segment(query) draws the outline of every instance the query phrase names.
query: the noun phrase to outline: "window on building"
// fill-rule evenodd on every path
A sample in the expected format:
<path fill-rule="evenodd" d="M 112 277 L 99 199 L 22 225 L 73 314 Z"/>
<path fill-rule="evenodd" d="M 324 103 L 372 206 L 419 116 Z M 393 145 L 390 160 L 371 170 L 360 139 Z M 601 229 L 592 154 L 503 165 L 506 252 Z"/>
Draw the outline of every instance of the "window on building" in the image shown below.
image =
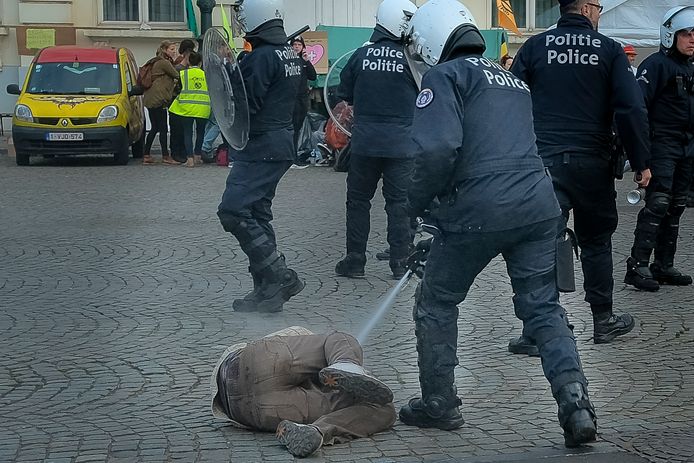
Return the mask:
<path fill-rule="evenodd" d="M 184 0 L 103 0 L 103 21 L 131 22 L 164 23 L 181 23 L 185 21 L 185 7 Z"/>
<path fill-rule="evenodd" d="M 554 0 L 535 0 L 535 28 L 548 28 L 556 23 L 560 16 L 558 2 Z"/>
<path fill-rule="evenodd" d="M 519 29 L 527 28 L 527 6 L 528 0 L 510 0 L 510 4 L 513 11 L 516 23 Z M 492 23 L 493 27 L 498 27 L 498 13 L 497 4 L 496 0 L 492 0 Z"/>
<path fill-rule="evenodd" d="M 510 4 L 515 16 L 516 23 L 519 29 L 526 29 L 530 30 L 547 28 L 555 24 L 559 17 L 559 6 L 557 0 L 510 0 Z M 498 27 L 498 13 L 496 0 L 491 0 L 492 6 L 492 23 L 493 27 Z"/>

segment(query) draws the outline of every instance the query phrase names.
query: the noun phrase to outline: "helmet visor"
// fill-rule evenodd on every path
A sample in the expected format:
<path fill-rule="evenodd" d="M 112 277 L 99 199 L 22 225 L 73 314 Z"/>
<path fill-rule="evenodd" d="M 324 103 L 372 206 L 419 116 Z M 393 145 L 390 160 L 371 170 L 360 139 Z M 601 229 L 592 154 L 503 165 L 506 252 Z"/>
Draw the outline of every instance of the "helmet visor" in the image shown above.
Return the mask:
<path fill-rule="evenodd" d="M 408 64 L 419 89 L 421 90 L 421 83 L 423 76 L 430 68 L 430 66 L 424 62 L 423 58 L 420 54 L 416 52 L 416 45 L 411 41 L 405 46 L 405 54 Z"/>

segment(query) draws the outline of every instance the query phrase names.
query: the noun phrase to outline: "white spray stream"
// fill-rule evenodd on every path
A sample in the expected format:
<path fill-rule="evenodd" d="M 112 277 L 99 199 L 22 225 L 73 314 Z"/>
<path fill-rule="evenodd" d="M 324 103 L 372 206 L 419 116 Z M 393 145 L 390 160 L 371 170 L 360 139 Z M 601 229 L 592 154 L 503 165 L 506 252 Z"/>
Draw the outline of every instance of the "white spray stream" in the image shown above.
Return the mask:
<path fill-rule="evenodd" d="M 406 284 L 412 275 L 412 270 L 408 270 L 405 274 L 391 290 L 387 294 L 374 314 L 366 323 L 357 336 L 359 343 L 363 345 L 373 328 L 379 323 L 393 303 L 396 297 Z"/>

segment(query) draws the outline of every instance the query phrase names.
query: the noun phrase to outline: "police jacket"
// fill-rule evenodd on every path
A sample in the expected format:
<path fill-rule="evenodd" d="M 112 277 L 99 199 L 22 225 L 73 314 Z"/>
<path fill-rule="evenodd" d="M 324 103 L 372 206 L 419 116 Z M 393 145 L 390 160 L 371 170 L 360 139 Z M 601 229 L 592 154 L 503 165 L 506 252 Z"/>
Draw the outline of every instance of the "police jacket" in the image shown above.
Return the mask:
<path fill-rule="evenodd" d="M 351 151 L 353 155 L 396 158 L 407 157 L 410 152 L 409 143 L 414 104 L 418 89 L 405 57 L 403 44 L 391 35 L 381 31 L 378 25 L 371 39 L 373 43 L 362 47 L 355 51 L 341 73 L 337 96 L 354 106 L 354 120 L 352 128 Z"/>
<path fill-rule="evenodd" d="M 250 130 L 248 144 L 242 151 L 232 150 L 231 155 L 233 160 L 260 161 L 294 160 L 295 156 L 292 121 L 298 86 L 301 80 L 302 64 L 297 54 L 286 42 L 286 35 L 281 20 L 273 20 L 261 26 L 252 36 L 247 33 L 246 38 L 253 44 L 252 51 L 244 55 L 239 64 L 247 94 L 250 118 Z"/>
<path fill-rule="evenodd" d="M 669 53 L 662 49 L 648 57 L 640 65 L 638 71 L 638 82 L 644 95 L 645 103 L 648 109 L 651 134 L 653 143 L 682 146 L 691 145 L 688 150 L 688 156 L 694 156 L 694 61 L 675 50 Z"/>
<path fill-rule="evenodd" d="M 417 98 L 412 132 L 416 153 L 415 170 L 409 193 L 411 211 L 418 215 L 438 196 L 441 204 L 435 218 L 441 230 L 453 232 L 486 232 L 507 230 L 558 217 L 561 212 L 549 177 L 537 152 L 533 129 L 531 96 L 526 84 L 498 65 L 477 54 L 462 56 L 432 67 L 423 77 L 422 90 Z"/>
<path fill-rule="evenodd" d="M 649 155 L 648 127 L 647 114 L 627 58 L 621 46 L 613 40 L 595 31 L 590 21 L 582 15 L 566 14 L 561 17 L 556 28 L 530 38 L 520 49 L 510 70 L 530 86 L 533 102 L 533 113 L 539 153 L 545 159 L 569 152 L 609 158 L 612 136 L 611 126 L 614 119 L 633 170 L 640 171 L 646 168 Z"/>

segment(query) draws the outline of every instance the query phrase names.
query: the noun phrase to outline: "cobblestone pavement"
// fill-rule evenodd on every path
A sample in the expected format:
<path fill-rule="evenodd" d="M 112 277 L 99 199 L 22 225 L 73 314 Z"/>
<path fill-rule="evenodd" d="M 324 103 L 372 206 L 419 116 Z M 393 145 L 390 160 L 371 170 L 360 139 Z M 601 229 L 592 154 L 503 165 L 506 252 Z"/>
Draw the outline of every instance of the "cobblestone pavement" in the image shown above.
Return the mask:
<path fill-rule="evenodd" d="M 262 315 L 233 313 L 230 301 L 251 287 L 246 260 L 233 238 L 223 232 L 214 214 L 228 170 L 211 165 L 193 169 L 159 166 L 110 166 L 107 160 L 40 160 L 28 168 L 18 168 L 6 154 L 0 161 L 0 461 L 103 462 L 244 462 L 293 460 L 272 435 L 240 431 L 213 420 L 208 407 L 208 377 L 216 359 L 225 346 L 298 323 L 318 331 L 334 328 L 356 333 L 394 282 L 388 278 L 388 264 L 369 258 L 365 279 L 336 278 L 332 269 L 343 253 L 345 176 L 322 167 L 288 172 L 280 185 L 275 207 L 275 224 L 281 249 L 307 283 L 305 290 L 286 304 L 283 313 Z M 600 440 L 589 448 L 567 453 L 556 417 L 556 407 L 537 359 L 511 355 L 505 350 L 508 340 L 519 333 L 520 323 L 512 314 L 510 284 L 499 259 L 480 275 L 461 309 L 457 383 L 467 424 L 458 431 L 421 430 L 396 423 L 394 430 L 348 444 L 325 448 L 308 461 L 410 462 L 471 461 L 693 462 L 694 379 L 694 288 L 664 288 L 655 294 L 636 292 L 621 283 L 637 210 L 623 201 L 628 182 L 619 182 L 621 222 L 615 241 L 616 309 L 633 313 L 638 320 L 634 333 L 607 345 L 593 345 L 590 314 L 581 291 L 561 298 L 571 316 L 599 418 Z M 393 388 L 398 408 L 419 391 L 411 309 L 415 284 L 413 280 L 365 345 L 366 365 Z M 694 269 L 694 221 L 690 210 L 684 216 L 678 260 L 682 269 Z M 370 257 L 385 246 L 383 200 L 378 194 L 373 210 Z"/>

